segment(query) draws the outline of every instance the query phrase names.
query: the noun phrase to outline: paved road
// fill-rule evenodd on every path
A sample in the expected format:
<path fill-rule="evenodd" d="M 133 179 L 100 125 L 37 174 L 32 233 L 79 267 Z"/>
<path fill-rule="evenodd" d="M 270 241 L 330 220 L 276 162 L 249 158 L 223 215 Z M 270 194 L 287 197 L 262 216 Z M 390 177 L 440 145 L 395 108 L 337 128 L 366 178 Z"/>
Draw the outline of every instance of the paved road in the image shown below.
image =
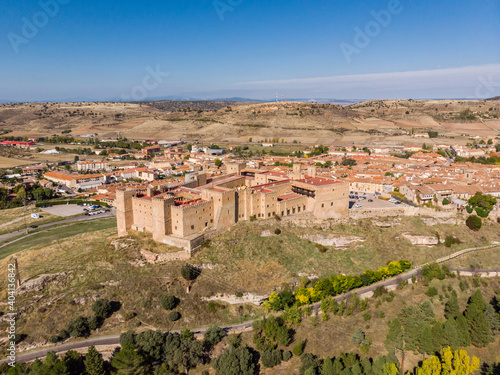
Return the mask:
<path fill-rule="evenodd" d="M 105 336 L 74 342 L 49 347 L 24 354 L 19 354 L 16 358 L 16 362 L 28 362 L 45 356 L 50 351 L 54 351 L 57 353 L 64 352 L 68 350 L 83 349 L 87 348 L 92 345 L 119 345 L 119 335 Z M 339 302 L 346 299 L 354 293 L 359 295 L 374 291 L 378 287 L 387 287 L 397 285 L 402 281 L 411 279 L 413 276 L 417 277 L 421 272 L 421 268 L 426 265 L 421 265 L 407 272 L 386 280 L 365 287 L 359 288 L 351 292 L 336 296 L 335 300 Z M 499 243 L 495 243 L 485 247 L 465 249 L 432 262 L 441 263 L 466 253 L 493 248 L 499 246 Z M 222 327 L 227 332 L 239 332 L 252 329 L 253 320 L 248 322 Z M 310 305 L 315 314 L 318 314 L 320 310 L 320 302 Z M 200 328 L 192 331 L 196 334 L 201 334 L 205 332 L 207 328 Z M 0 364 L 8 361 L 6 360 L 1 360 Z"/>
<path fill-rule="evenodd" d="M 92 220 L 104 218 L 114 216 L 116 215 L 114 209 L 110 210 L 112 211 L 101 214 L 93 216 L 86 216 L 84 215 L 66 219 L 59 221 L 40 225 L 36 228 L 37 230 L 31 234 L 35 234 L 41 232 L 39 229 L 47 228 L 53 226 L 82 221 Z M 5 241 L 9 240 L 9 239 L 20 235 L 24 233 L 24 229 L 5 234 L 0 236 L 0 242 L 2 245 L 6 245 Z"/>

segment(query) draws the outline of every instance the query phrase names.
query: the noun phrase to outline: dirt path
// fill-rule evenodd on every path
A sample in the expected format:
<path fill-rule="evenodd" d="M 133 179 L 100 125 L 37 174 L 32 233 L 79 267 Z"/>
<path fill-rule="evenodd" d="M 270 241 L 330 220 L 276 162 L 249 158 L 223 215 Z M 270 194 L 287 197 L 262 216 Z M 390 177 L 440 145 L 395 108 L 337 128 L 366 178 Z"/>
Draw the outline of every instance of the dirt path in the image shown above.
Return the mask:
<path fill-rule="evenodd" d="M 44 357 L 50 351 L 54 351 L 58 353 L 64 352 L 69 350 L 84 349 L 92 345 L 114 345 L 119 346 L 119 335 L 111 335 L 87 339 L 82 341 L 72 342 L 56 346 L 52 346 L 34 351 L 26 354 L 21 354 L 16 357 L 16 362 L 28 362 Z M 407 272 L 386 280 L 381 281 L 372 285 L 360 288 L 352 291 L 335 297 L 334 299 L 338 302 L 345 300 L 354 293 L 360 295 L 372 292 L 377 288 L 382 286 L 386 287 L 398 285 L 401 281 L 408 280 L 419 275 L 423 266 L 432 262 L 430 262 L 417 267 Z M 488 246 L 465 249 L 449 255 L 449 256 L 438 259 L 433 262 L 441 263 L 446 261 L 471 252 L 489 249 L 499 246 L 500 243 L 494 243 Z M 252 325 L 254 321 L 249 321 L 244 323 L 222 327 L 227 333 L 232 333 L 252 330 Z M 320 301 L 310 305 L 316 315 L 320 313 Z M 203 334 L 208 328 L 200 328 L 193 331 L 194 334 Z M 8 361 L 6 360 L 1 360 L 0 364 Z"/>

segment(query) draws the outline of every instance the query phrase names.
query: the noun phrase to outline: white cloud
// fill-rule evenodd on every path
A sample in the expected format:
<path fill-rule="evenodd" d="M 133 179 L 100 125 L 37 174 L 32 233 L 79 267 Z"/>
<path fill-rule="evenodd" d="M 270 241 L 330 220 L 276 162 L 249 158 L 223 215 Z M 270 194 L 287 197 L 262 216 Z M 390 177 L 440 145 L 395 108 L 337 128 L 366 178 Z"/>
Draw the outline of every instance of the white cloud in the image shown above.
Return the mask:
<path fill-rule="evenodd" d="M 273 88 L 292 91 L 303 90 L 319 93 L 323 95 L 347 98 L 398 97 L 462 97 L 466 98 L 485 97 L 500 95 L 500 64 L 489 64 L 491 65 L 470 66 L 453 68 L 400 72 L 379 73 L 295 79 L 268 81 L 244 82 L 236 84 L 239 88 L 265 89 Z"/>

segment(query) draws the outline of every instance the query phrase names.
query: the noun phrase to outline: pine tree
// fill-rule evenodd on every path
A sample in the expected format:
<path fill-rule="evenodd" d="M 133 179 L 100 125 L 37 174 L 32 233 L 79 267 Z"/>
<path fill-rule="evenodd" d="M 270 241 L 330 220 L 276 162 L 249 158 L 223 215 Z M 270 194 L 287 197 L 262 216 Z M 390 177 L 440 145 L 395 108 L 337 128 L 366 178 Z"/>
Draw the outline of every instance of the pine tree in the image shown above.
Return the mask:
<path fill-rule="evenodd" d="M 434 308 L 432 304 L 429 300 L 428 300 L 419 305 L 419 307 L 420 319 L 430 323 L 436 320 Z"/>
<path fill-rule="evenodd" d="M 334 374 L 340 374 L 344 368 L 344 365 L 340 357 L 336 357 L 338 358 L 335 358 L 334 363 L 333 361 Z"/>
<path fill-rule="evenodd" d="M 358 362 L 353 365 L 355 366 L 352 366 L 351 371 L 352 375 L 363 375 L 363 370 L 359 362 Z"/>
<path fill-rule="evenodd" d="M 424 354 L 432 354 L 433 352 L 434 347 L 433 342 L 432 330 L 431 326 L 427 323 L 424 323 L 420 325 L 420 335 L 418 341 L 419 353 Z"/>
<path fill-rule="evenodd" d="M 469 332 L 469 327 L 466 318 L 461 314 L 456 318 L 457 336 L 457 342 L 460 347 L 466 347 L 471 345 L 470 335 Z"/>
<path fill-rule="evenodd" d="M 321 375 L 336 375 L 336 371 L 335 373 L 334 368 L 333 362 L 328 356 L 323 362 L 323 364 L 321 370 Z"/>
<path fill-rule="evenodd" d="M 129 346 L 125 346 L 117 353 L 115 355 L 111 363 L 111 364 L 116 371 L 116 375 L 127 375 L 131 374 L 136 375 L 149 374 L 149 369 L 145 360 L 133 347 Z"/>
<path fill-rule="evenodd" d="M 94 346 L 90 346 L 84 360 L 85 372 L 88 375 L 105 375 L 106 373 L 104 366 L 104 362 L 100 353 L 96 350 Z"/>
<path fill-rule="evenodd" d="M 490 325 L 492 332 L 492 334 L 497 334 L 500 330 L 500 316 L 497 312 L 496 314 L 494 307 L 490 304 L 488 304 L 486 309 L 485 312 L 486 319 L 487 319 Z"/>
<path fill-rule="evenodd" d="M 360 346 L 365 340 L 366 339 L 365 334 L 359 327 L 356 327 L 356 328 L 352 336 L 352 341 L 355 346 Z"/>
<path fill-rule="evenodd" d="M 394 352 L 394 348 L 395 349 L 403 350 L 403 332 L 401 322 L 397 319 L 393 319 L 388 323 L 389 329 L 386 338 L 385 343 L 386 349 L 387 347 L 388 352 Z"/>
<path fill-rule="evenodd" d="M 458 302 L 457 296 L 454 292 L 452 294 L 445 306 L 445 315 L 446 319 L 454 319 L 460 315 L 460 310 Z"/>
<path fill-rule="evenodd" d="M 458 335 L 457 331 L 456 322 L 454 319 L 449 319 L 444 323 L 443 330 L 443 343 L 445 346 L 449 346 L 453 351 L 457 350 L 459 345 L 458 342 Z"/>
<path fill-rule="evenodd" d="M 442 324 L 438 322 L 436 322 L 432 327 L 432 340 L 433 352 L 437 352 L 440 351 L 443 346 L 443 336 L 444 336 Z"/>
<path fill-rule="evenodd" d="M 372 373 L 372 364 L 369 358 L 367 357 L 365 357 L 361 362 L 361 364 L 363 368 L 364 373 L 367 374 L 367 375 Z"/>
<path fill-rule="evenodd" d="M 492 332 L 490 324 L 486 317 L 485 311 L 487 307 L 481 293 L 478 289 L 471 297 L 465 313 L 465 317 L 467 321 L 469 328 L 470 339 L 472 344 L 477 347 L 484 347 L 492 341 Z"/>

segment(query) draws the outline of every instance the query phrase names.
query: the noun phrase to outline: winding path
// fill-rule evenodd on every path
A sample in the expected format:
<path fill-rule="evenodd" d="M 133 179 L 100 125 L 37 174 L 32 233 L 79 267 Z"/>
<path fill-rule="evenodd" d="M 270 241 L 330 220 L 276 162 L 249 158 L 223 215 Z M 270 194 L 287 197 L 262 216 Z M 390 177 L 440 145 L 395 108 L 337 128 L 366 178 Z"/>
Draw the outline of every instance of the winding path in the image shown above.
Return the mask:
<path fill-rule="evenodd" d="M 465 249 L 428 263 L 416 267 L 409 271 L 389 279 L 384 280 L 366 287 L 359 288 L 350 292 L 335 297 L 335 301 L 339 302 L 348 298 L 353 294 L 359 295 L 374 291 L 377 288 L 382 286 L 385 287 L 397 285 L 402 281 L 408 280 L 419 275 L 423 266 L 433 262 L 442 263 L 449 260 L 471 252 L 485 250 L 498 247 L 500 243 L 494 243 L 484 247 L 478 247 Z M 69 343 L 48 347 L 24 354 L 16 355 L 16 362 L 29 362 L 43 357 L 50 351 L 54 351 L 58 353 L 64 352 L 69 350 L 84 349 L 90 346 L 107 345 L 114 345 L 119 346 L 119 335 L 112 335 L 86 339 L 79 341 L 74 341 Z M 222 327 L 227 333 L 240 332 L 252 329 L 253 320 L 248 322 Z M 321 303 L 319 302 L 310 305 L 314 312 L 318 315 Z M 192 331 L 196 334 L 203 334 L 208 328 L 200 328 Z M 8 361 L 5 358 L 0 364 Z M 496 272 L 499 270 L 488 270 Z"/>

